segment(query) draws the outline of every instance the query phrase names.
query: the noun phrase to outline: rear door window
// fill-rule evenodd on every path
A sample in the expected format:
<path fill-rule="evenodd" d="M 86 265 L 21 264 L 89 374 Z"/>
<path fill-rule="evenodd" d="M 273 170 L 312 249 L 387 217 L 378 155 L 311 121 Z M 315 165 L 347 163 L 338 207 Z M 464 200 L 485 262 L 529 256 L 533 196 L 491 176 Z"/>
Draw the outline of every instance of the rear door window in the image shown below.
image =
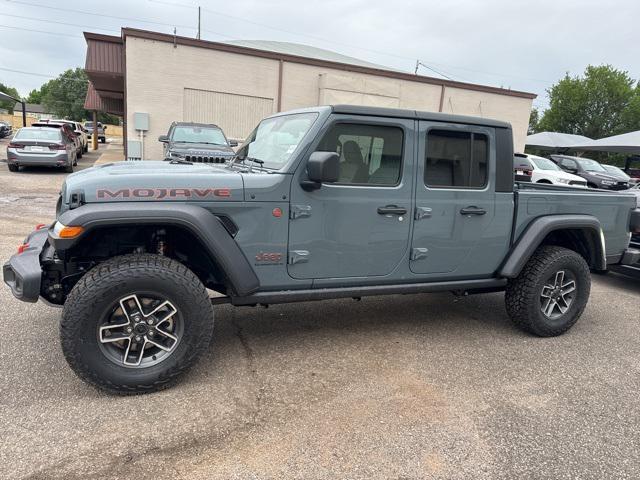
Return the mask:
<path fill-rule="evenodd" d="M 460 130 L 431 129 L 427 133 L 427 146 L 426 150 L 424 182 L 428 187 L 451 188 L 483 188 L 487 183 L 489 141 L 486 134 Z"/>
<path fill-rule="evenodd" d="M 61 141 L 61 135 L 60 130 L 54 129 L 30 130 L 20 129 L 14 138 L 20 140 L 32 140 L 55 141 Z"/>

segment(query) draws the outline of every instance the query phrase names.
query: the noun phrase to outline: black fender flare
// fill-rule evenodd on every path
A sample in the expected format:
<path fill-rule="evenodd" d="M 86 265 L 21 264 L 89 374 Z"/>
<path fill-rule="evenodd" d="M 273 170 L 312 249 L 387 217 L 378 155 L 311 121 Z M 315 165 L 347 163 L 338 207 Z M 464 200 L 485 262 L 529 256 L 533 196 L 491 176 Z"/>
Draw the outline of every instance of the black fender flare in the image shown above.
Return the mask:
<path fill-rule="evenodd" d="M 183 203 L 166 203 L 121 202 L 106 204 L 87 204 L 64 213 L 58 218 L 58 222 L 66 226 L 80 226 L 84 228 L 82 235 L 72 239 L 58 238 L 53 227 L 49 231 L 49 243 L 58 251 L 64 251 L 74 246 L 88 232 L 98 227 L 113 226 L 151 224 L 174 226 L 178 226 L 186 229 L 202 242 L 208 253 L 225 275 L 235 295 L 242 296 L 248 295 L 258 290 L 260 286 L 259 280 L 245 255 L 217 216 L 201 206 Z"/>
<path fill-rule="evenodd" d="M 595 251 L 594 264 L 596 270 L 606 270 L 606 256 L 605 241 L 600 222 L 596 217 L 590 215 L 568 214 L 558 214 L 539 217 L 531 221 L 514 244 L 498 272 L 500 277 L 513 278 L 518 276 L 522 269 L 548 234 L 555 231 L 568 230 L 583 230 L 592 236 Z"/>

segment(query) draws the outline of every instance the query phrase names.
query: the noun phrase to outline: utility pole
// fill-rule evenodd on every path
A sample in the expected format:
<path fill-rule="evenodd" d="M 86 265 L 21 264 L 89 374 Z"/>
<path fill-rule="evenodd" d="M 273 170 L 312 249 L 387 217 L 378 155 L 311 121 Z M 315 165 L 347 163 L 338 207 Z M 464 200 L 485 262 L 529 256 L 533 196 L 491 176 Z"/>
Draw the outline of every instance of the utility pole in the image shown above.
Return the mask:
<path fill-rule="evenodd" d="M 198 20 L 197 37 L 196 37 L 198 40 L 201 39 L 201 8 L 202 7 L 198 6 Z"/>

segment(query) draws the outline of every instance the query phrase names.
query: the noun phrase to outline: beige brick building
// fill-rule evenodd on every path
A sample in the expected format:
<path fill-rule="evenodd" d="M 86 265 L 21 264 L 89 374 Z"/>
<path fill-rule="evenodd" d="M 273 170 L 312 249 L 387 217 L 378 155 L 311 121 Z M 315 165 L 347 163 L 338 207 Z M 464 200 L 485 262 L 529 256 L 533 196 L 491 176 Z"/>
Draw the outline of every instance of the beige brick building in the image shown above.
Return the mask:
<path fill-rule="evenodd" d="M 242 140 L 261 118 L 275 112 L 323 104 L 352 104 L 424 110 L 478 116 L 507 121 L 513 124 L 515 151 L 523 151 L 532 102 L 535 94 L 479 85 L 452 81 L 401 72 L 335 53 L 302 45 L 274 42 L 249 41 L 226 43 L 212 42 L 146 31 L 123 28 L 121 37 L 84 33 L 88 46 L 86 68 L 92 84 L 86 107 L 125 115 L 125 135 L 129 141 L 143 141 L 144 159 L 161 159 L 162 147 L 156 137 L 166 133 L 171 121 L 191 121 L 217 123 L 230 138 Z M 134 124 L 134 113 L 148 113 L 149 127 L 142 137 Z"/>

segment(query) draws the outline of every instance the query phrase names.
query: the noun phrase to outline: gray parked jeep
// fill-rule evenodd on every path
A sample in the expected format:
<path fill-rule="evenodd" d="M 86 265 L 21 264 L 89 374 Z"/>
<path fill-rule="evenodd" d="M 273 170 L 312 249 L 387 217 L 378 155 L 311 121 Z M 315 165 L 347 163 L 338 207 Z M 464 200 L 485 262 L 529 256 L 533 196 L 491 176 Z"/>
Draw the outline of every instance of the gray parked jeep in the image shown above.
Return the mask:
<path fill-rule="evenodd" d="M 458 294 L 506 291 L 506 310 L 517 326 L 538 336 L 563 334 L 578 320 L 588 302 L 591 270 L 605 271 L 608 265 L 635 263 L 640 257 L 640 251 L 629 248 L 629 230 L 640 231 L 640 215 L 633 195 L 536 184 L 514 184 L 512 131 L 508 124 L 491 120 L 414 111 L 346 106 L 326 106 L 277 114 L 263 120 L 243 144 L 232 164 L 192 164 L 183 160 L 171 162 L 127 162 L 91 168 L 66 177 L 58 204 L 56 220 L 48 227 L 32 232 L 4 268 L 4 279 L 17 298 L 31 303 L 41 299 L 63 307 L 60 332 L 63 351 L 71 367 L 83 379 L 106 390 L 124 393 L 151 391 L 167 386 L 189 367 L 207 347 L 213 332 L 213 303 L 227 302 L 239 306 L 393 294 L 450 291 Z M 224 295 L 210 300 L 206 287 Z"/>
<path fill-rule="evenodd" d="M 224 163 L 231 160 L 235 155 L 233 148 L 238 145 L 236 141 L 228 140 L 221 128 L 216 125 L 187 122 L 172 122 L 167 135 L 160 136 L 158 140 L 164 144 L 163 151 L 165 160 L 182 160 L 190 162 L 209 163 Z"/>

